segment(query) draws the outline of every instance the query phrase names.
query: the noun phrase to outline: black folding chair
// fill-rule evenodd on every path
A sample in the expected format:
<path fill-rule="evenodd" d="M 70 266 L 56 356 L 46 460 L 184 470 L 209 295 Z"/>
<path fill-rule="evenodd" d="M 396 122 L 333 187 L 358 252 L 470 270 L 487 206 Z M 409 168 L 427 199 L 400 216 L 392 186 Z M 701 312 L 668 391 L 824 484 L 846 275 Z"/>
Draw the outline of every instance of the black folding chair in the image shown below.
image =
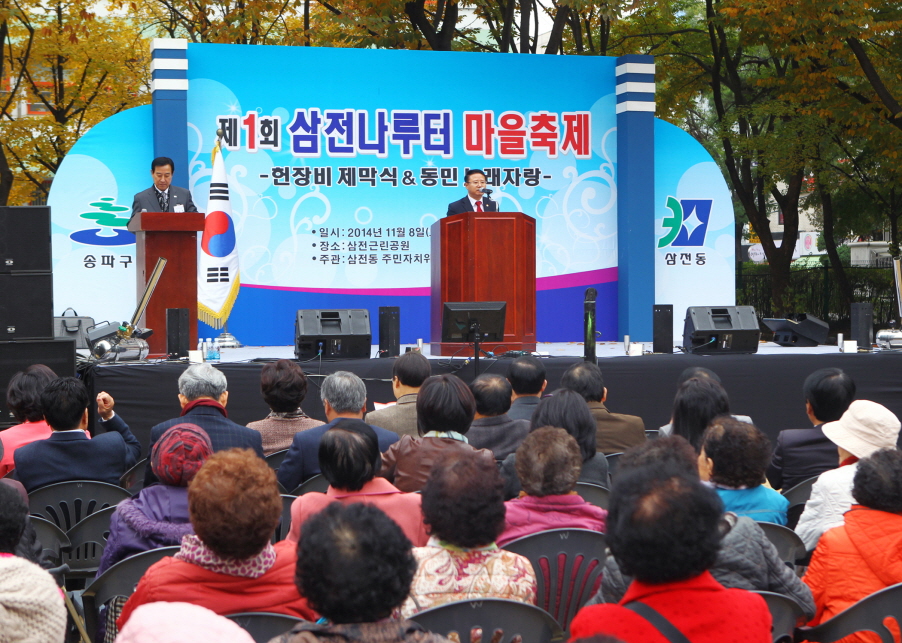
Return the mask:
<path fill-rule="evenodd" d="M 804 611 L 797 601 L 788 596 L 768 591 L 754 591 L 764 598 L 772 617 L 772 637 L 773 643 L 793 643 L 793 636 L 795 629 L 804 617 Z"/>
<path fill-rule="evenodd" d="M 288 449 L 282 449 L 264 457 L 269 467 L 277 472 L 280 466 L 288 452 Z"/>
<path fill-rule="evenodd" d="M 819 476 L 814 476 L 800 483 L 789 489 L 782 492 L 782 494 L 789 502 L 789 506 L 787 512 L 787 528 L 794 529 L 797 524 L 800 517 L 804 510 L 805 505 L 810 497 L 812 486 Z"/>
<path fill-rule="evenodd" d="M 288 615 L 262 612 L 244 612 L 225 616 L 249 633 L 256 643 L 267 643 L 272 639 L 291 630 L 297 624 L 303 620 Z"/>
<path fill-rule="evenodd" d="M 148 465 L 148 457 L 140 460 L 120 477 L 120 486 L 129 491 L 132 495 L 136 495 L 143 488 L 146 469 Z"/>
<path fill-rule="evenodd" d="M 805 640 L 815 642 L 830 643 L 857 632 L 871 632 L 877 635 L 882 643 L 894 643 L 894 637 L 890 629 L 885 625 L 884 620 L 892 618 L 897 626 L 902 625 L 902 583 L 886 588 L 867 596 L 825 622 L 813 627 L 798 627 L 795 631 L 795 640 L 800 641 Z"/>
<path fill-rule="evenodd" d="M 91 578 L 96 574 L 109 534 L 110 518 L 117 507 L 107 507 L 91 514 L 70 529 L 67 533 L 71 546 L 71 550 L 64 558 L 63 562 L 69 565 L 70 571 L 66 577 Z"/>
<path fill-rule="evenodd" d="M 446 637 L 452 632 L 458 633 L 460 642 L 470 641 L 470 631 L 474 628 L 482 628 L 484 641 L 488 640 L 493 632 L 500 629 L 504 634 L 504 641 L 510 641 L 511 637 L 519 634 L 522 638 L 522 643 L 549 643 L 563 640 L 563 632 L 560 626 L 551 615 L 537 607 L 516 601 L 492 598 L 458 601 L 425 610 L 413 615 L 410 619 L 429 631 Z"/>
<path fill-rule="evenodd" d="M 322 474 L 317 474 L 304 482 L 293 490 L 289 495 L 299 496 L 309 492 L 318 492 L 325 493 L 329 487 L 329 483 Z"/>
<path fill-rule="evenodd" d="M 81 480 L 58 483 L 39 488 L 29 493 L 30 513 L 51 521 L 66 532 L 86 517 L 99 510 L 116 505 L 123 500 L 132 497 L 128 491 L 119 486 L 102 482 Z"/>
<path fill-rule="evenodd" d="M 586 482 L 577 482 L 575 490 L 585 501 L 596 506 L 604 509 L 608 509 L 610 490 L 600 485 Z"/>

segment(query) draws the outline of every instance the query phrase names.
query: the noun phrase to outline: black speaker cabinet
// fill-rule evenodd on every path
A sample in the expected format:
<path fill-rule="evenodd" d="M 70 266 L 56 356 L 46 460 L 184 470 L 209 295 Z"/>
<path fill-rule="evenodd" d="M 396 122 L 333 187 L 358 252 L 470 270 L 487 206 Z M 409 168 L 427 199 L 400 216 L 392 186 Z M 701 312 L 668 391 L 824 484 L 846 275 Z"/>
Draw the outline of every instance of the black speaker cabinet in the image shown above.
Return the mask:
<path fill-rule="evenodd" d="M 698 306 L 688 308 L 684 325 L 683 346 L 686 352 L 695 354 L 756 353 L 761 334 L 754 308 L 750 306 L 732 306 L 718 307 Z"/>
<path fill-rule="evenodd" d="M 53 325 L 52 273 L 47 273 L 0 273 L 0 341 L 24 339 L 50 339 L 54 338 Z"/>
<path fill-rule="evenodd" d="M 400 355 L 400 307 L 379 307 L 379 357 L 396 357 Z"/>
<path fill-rule="evenodd" d="M 297 310 L 295 330 L 295 354 L 298 359 L 307 359 L 316 357 L 321 354 L 322 358 L 369 358 L 371 347 L 371 330 L 368 310 L 363 309 L 343 309 L 339 310 Z"/>
<path fill-rule="evenodd" d="M 50 208 L 46 206 L 30 206 L 14 207 L 2 206 L 0 210 L 0 273 L 32 272 L 51 271 L 51 233 Z"/>
<path fill-rule="evenodd" d="M 180 359 L 188 356 L 189 346 L 189 312 L 187 308 L 166 308 L 167 356 L 171 359 Z"/>
<path fill-rule="evenodd" d="M 770 318 L 763 319 L 763 323 L 774 332 L 774 342 L 782 346 L 788 346 L 811 347 L 824 344 L 827 339 L 829 328 L 827 323 L 811 315 L 805 314 L 788 315 L 786 319 Z"/>
<path fill-rule="evenodd" d="M 850 339 L 858 341 L 858 348 L 871 349 L 874 341 L 873 306 L 870 302 L 851 303 L 851 335 Z"/>
<path fill-rule="evenodd" d="M 76 356 L 75 339 L 59 339 L 0 341 L 0 390 L 5 392 L 10 380 L 14 374 L 33 364 L 43 364 L 49 367 L 59 376 L 76 376 Z M 19 423 L 12 417 L 6 405 L 6 394 L 0 396 L 0 429 Z"/>
<path fill-rule="evenodd" d="M 669 354 L 673 353 L 673 305 L 653 305 L 653 353 L 665 353 Z"/>

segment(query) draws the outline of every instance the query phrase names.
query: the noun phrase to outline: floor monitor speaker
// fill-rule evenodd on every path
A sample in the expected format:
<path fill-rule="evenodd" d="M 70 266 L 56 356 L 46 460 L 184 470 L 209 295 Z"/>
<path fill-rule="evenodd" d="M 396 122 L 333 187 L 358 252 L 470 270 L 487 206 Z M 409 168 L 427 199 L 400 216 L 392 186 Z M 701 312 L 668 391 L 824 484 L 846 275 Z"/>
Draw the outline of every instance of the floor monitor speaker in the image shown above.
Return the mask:
<path fill-rule="evenodd" d="M 308 359 L 320 356 L 324 358 L 369 358 L 372 338 L 368 309 L 331 309 L 297 310 L 295 329 L 295 354 L 298 359 Z"/>
<path fill-rule="evenodd" d="M 750 306 L 725 306 L 721 307 L 697 306 L 688 308 L 684 324 L 683 347 L 687 353 L 703 354 L 756 353 L 761 334 L 754 308 Z"/>
<path fill-rule="evenodd" d="M 774 342 L 782 346 L 812 347 L 826 343 L 829 329 L 827 323 L 811 315 L 805 314 L 789 315 L 785 318 L 769 318 L 763 319 L 763 323 L 774 332 Z"/>

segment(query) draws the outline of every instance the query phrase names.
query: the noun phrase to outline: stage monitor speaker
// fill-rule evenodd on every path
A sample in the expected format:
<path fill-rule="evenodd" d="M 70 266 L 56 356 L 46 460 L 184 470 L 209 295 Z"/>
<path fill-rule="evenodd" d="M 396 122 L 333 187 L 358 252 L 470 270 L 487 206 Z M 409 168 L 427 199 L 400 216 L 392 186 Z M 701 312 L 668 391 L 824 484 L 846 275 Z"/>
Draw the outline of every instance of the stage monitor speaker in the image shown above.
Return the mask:
<path fill-rule="evenodd" d="M 189 346 L 189 310 L 186 308 L 166 308 L 167 355 L 169 359 L 180 359 L 188 356 Z"/>
<path fill-rule="evenodd" d="M 0 390 L 5 392 L 13 375 L 33 364 L 44 364 L 54 371 L 60 377 L 76 375 L 76 356 L 75 339 L 55 339 L 0 341 Z M 11 414 L 6 404 L 6 394 L 0 396 L 0 429 L 19 423 Z"/>
<path fill-rule="evenodd" d="M 829 329 L 827 323 L 811 315 L 805 314 L 793 314 L 783 318 L 764 318 L 763 323 L 774 332 L 774 342 L 782 346 L 812 347 L 826 343 Z"/>
<path fill-rule="evenodd" d="M 49 206 L 26 206 L 14 207 L 2 206 L 0 210 L 0 273 L 33 272 L 50 272 L 52 268 L 51 257 L 51 231 L 50 210 Z"/>
<path fill-rule="evenodd" d="M 660 353 L 673 354 L 673 305 L 653 305 L 653 353 Z"/>
<path fill-rule="evenodd" d="M 858 341 L 858 347 L 871 350 L 874 340 L 873 317 L 873 305 L 869 302 L 851 303 L 851 335 L 850 339 Z"/>
<path fill-rule="evenodd" d="M 368 311 L 363 309 L 320 310 L 298 310 L 296 315 L 295 336 L 295 354 L 298 359 L 308 359 L 320 356 L 324 358 L 370 358 L 372 336 Z"/>
<path fill-rule="evenodd" d="M 50 339 L 54 338 L 53 319 L 52 273 L 0 273 L 0 341 L 24 339 Z"/>
<path fill-rule="evenodd" d="M 379 307 L 379 357 L 396 357 L 400 355 L 400 307 Z"/>
<path fill-rule="evenodd" d="M 731 306 L 719 307 L 697 306 L 687 308 L 684 326 L 683 347 L 687 353 L 704 354 L 718 354 L 757 353 L 761 333 L 754 308 L 750 306 Z"/>

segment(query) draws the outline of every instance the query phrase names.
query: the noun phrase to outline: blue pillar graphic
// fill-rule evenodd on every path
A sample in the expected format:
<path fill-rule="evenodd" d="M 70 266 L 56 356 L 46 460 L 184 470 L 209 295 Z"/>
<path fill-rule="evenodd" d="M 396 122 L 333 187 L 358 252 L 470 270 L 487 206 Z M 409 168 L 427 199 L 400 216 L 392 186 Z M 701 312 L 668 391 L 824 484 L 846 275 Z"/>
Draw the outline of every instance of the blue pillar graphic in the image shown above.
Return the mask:
<path fill-rule="evenodd" d="M 154 156 L 168 156 L 176 163 L 172 184 L 189 189 L 187 107 L 188 83 L 187 76 L 188 64 L 186 39 L 154 38 L 151 44 L 151 78 Z M 150 167 L 150 159 L 148 159 L 148 172 Z"/>
<path fill-rule="evenodd" d="M 655 295 L 654 168 L 654 118 L 655 102 L 654 57 L 646 55 L 627 55 L 617 58 L 616 75 L 617 150 L 618 178 L 618 336 L 630 335 L 632 341 L 652 341 L 652 313 Z"/>

